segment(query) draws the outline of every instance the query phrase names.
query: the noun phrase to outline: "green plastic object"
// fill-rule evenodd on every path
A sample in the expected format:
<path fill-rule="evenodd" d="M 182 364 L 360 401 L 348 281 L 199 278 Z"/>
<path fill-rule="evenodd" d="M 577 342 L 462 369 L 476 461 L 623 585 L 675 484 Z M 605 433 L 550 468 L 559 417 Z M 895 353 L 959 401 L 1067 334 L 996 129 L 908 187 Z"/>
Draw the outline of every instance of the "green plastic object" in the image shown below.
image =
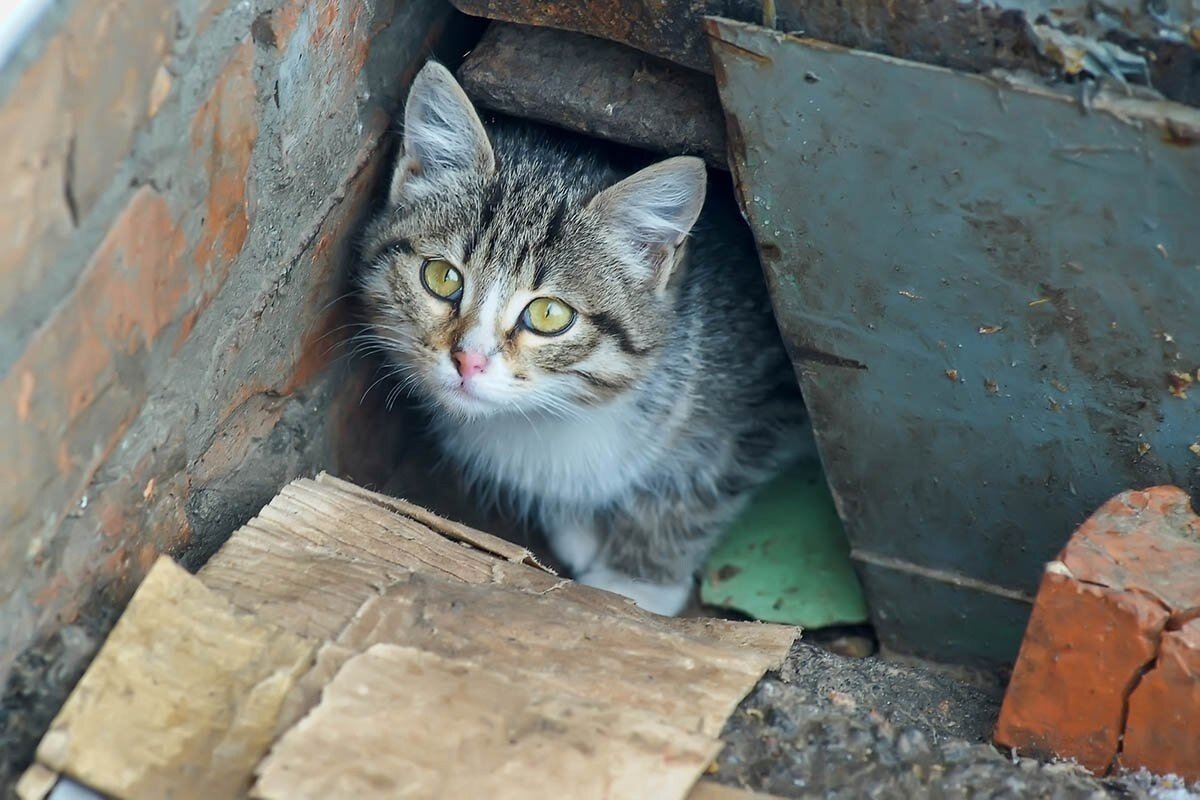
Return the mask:
<path fill-rule="evenodd" d="M 799 625 L 808 628 L 867 622 L 868 612 L 862 589 L 851 562 L 849 546 L 819 463 L 804 463 L 793 466 L 758 492 L 708 559 L 701 584 L 701 600 L 705 605 L 736 610 L 759 620 Z"/>

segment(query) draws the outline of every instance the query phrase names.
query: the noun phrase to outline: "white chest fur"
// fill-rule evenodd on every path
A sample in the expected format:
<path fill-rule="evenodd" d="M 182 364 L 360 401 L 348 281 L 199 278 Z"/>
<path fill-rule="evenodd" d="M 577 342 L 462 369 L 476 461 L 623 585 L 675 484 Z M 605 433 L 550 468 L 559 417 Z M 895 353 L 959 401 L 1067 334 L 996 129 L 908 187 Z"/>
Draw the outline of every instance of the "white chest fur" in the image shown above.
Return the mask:
<path fill-rule="evenodd" d="M 649 421 L 637 413 L 629 402 L 588 410 L 580 419 L 507 415 L 491 417 L 443 429 L 444 446 L 472 477 L 486 484 L 500 484 L 536 500 L 567 507 L 593 508 L 619 497 L 648 473 L 664 453 L 663 432 L 652 430 Z"/>

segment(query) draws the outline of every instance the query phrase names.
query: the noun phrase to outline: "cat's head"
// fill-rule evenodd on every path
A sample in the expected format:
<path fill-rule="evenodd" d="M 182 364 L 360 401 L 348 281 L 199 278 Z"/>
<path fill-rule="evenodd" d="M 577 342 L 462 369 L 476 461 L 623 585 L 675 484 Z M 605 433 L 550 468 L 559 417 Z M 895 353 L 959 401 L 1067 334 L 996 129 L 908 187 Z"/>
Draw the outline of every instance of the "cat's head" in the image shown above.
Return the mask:
<path fill-rule="evenodd" d="M 403 147 L 391 183 L 387 207 L 369 227 L 364 254 L 368 262 L 363 283 L 376 343 L 384 347 L 405 384 L 444 411 L 461 419 L 499 413 L 571 413 L 615 399 L 646 374 L 669 347 L 675 273 L 685 238 L 697 219 L 705 197 L 705 170 L 699 158 L 669 158 L 620 181 L 593 156 L 562 145 L 551 134 L 496 130 L 490 138 L 466 95 L 446 68 L 430 61 L 415 78 L 405 108 Z"/>

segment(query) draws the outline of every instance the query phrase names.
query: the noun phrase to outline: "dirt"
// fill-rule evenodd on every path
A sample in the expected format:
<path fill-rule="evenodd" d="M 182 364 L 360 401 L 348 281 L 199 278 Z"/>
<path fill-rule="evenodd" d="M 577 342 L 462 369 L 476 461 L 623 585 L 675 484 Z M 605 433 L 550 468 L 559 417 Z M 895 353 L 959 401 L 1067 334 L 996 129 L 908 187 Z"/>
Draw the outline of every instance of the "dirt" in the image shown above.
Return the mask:
<path fill-rule="evenodd" d="M 931 668 L 890 663 L 878 657 L 855 659 L 841 657 L 805 643 L 798 643 L 781 669 L 765 677 L 728 720 L 722 737 L 727 744 L 709 778 L 719 782 L 789 798 L 989 798 L 1000 799 L 1052 798 L 1059 800 L 1118 798 L 1166 800 L 1198 800 L 1200 795 L 1186 790 L 1177 781 L 1153 779 L 1144 773 L 1097 780 L 1071 762 L 1046 763 L 997 750 L 987 742 L 999 710 L 1000 690 L 976 686 Z"/>

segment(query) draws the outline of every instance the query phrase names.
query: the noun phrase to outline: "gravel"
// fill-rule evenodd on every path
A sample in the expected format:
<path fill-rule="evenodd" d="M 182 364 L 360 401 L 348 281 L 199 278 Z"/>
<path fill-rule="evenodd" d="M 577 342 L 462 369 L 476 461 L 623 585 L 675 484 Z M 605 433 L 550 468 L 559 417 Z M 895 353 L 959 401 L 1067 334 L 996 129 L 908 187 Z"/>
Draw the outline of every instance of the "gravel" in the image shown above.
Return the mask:
<path fill-rule="evenodd" d="M 722 736 L 726 744 L 710 780 L 789 798 L 992 798 L 996 800 L 1126 798 L 1153 800 L 1200 800 L 1200 793 L 1189 791 L 1177 780 L 1153 778 L 1144 773 L 1098 780 L 1070 762 L 1045 763 L 1000 752 L 987 742 L 999 708 L 999 691 L 970 684 L 929 668 L 891 663 L 876 657 L 850 659 L 798 642 L 780 671 L 767 675 L 728 721 Z"/>

